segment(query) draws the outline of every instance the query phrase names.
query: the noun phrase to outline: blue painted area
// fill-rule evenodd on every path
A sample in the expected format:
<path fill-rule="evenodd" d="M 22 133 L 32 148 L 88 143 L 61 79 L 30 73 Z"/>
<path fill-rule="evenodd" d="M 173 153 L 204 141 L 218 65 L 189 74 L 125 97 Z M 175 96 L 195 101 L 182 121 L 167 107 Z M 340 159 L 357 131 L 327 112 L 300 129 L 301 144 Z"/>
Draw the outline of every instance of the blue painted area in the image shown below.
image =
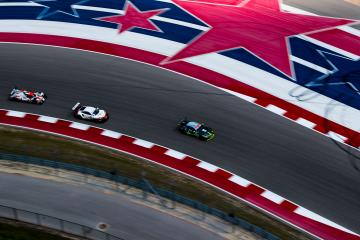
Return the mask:
<path fill-rule="evenodd" d="M 76 9 L 73 8 L 72 5 L 80 5 L 87 2 L 89 0 L 81 0 L 83 1 L 75 0 L 64 0 L 60 1 L 56 0 L 34 0 L 34 2 L 43 6 L 44 7 L 40 14 L 37 17 L 37 19 L 45 19 L 49 17 L 50 16 L 57 14 L 66 14 L 75 17 L 79 18 L 80 17 Z"/>
<path fill-rule="evenodd" d="M 143 10 L 164 9 L 168 9 L 168 11 L 167 11 L 160 15 L 160 16 L 187 22 L 199 25 L 206 26 L 205 24 L 196 18 L 181 9 L 174 4 L 162 2 L 154 0 L 131 0 L 131 2 L 135 4 L 140 10 L 145 11 Z"/>
<path fill-rule="evenodd" d="M 26 0 L 0 0 L 0 3 L 5 3 L 6 2 L 10 3 L 15 2 L 29 2 Z"/>
<path fill-rule="evenodd" d="M 253 66 L 264 70 L 278 76 L 286 79 L 291 80 L 291 78 L 290 78 L 267 63 L 254 55 L 246 50 L 244 49 L 238 49 L 234 50 L 223 52 L 220 54 L 229 57 L 248 64 Z"/>
<path fill-rule="evenodd" d="M 329 74 L 325 74 L 320 72 L 296 63 L 294 65 L 296 75 L 296 79 L 298 84 L 331 98 L 360 110 L 360 60 L 356 61 L 353 60 L 340 55 L 328 49 L 323 48 L 298 38 L 292 38 L 290 42 L 293 55 L 300 58 L 329 70 Z"/>
<path fill-rule="evenodd" d="M 292 55 L 329 70 L 330 74 L 327 75 L 294 62 L 294 67 L 296 74 L 296 82 L 301 86 L 305 87 L 360 110 L 360 81 L 359 77 L 360 67 L 360 61 L 354 61 L 331 51 L 313 44 L 297 37 L 293 37 L 289 39 Z M 103 21 L 97 20 L 98 18 L 116 15 L 112 13 L 97 11 L 81 10 L 74 9 L 74 5 L 90 6 L 109 9 L 121 10 L 124 8 L 125 0 L 41 0 L 33 0 L 43 6 L 34 6 L 22 7 L 18 6 L 10 7 L 0 7 L 0 19 L 41 19 L 49 21 L 58 21 L 81 24 L 117 29 L 119 25 Z M 169 23 L 153 20 L 153 21 L 163 32 L 159 32 L 136 28 L 129 31 L 131 31 L 186 44 L 199 35 L 202 31 Z M 142 11 L 162 9 L 168 9 L 159 16 L 204 26 L 206 25 L 195 17 L 173 4 L 152 0 L 130 0 L 138 9 Z M 290 78 L 246 50 L 240 48 L 232 50 L 221 52 L 221 55 L 243 62 L 266 71 L 290 81 L 295 81 Z M 0 0 L 0 2 L 30 2 L 22 0 Z"/>
<path fill-rule="evenodd" d="M 333 53 L 328 49 L 326 49 L 312 43 L 306 41 L 297 37 L 293 37 L 289 39 L 291 50 L 292 55 L 322 67 L 327 69 L 331 69 L 331 65 L 319 54 L 319 51 L 325 51 Z"/>
<path fill-rule="evenodd" d="M 351 59 L 338 55 L 331 54 L 327 53 L 323 53 L 324 58 L 326 58 L 332 65 L 331 71 L 329 74 L 325 74 L 319 77 L 313 79 L 305 84 L 305 86 L 318 92 L 325 95 L 344 103 L 357 109 L 360 109 L 360 60 L 355 61 Z"/>
<path fill-rule="evenodd" d="M 23 19 L 30 20 L 28 19 L 35 20 L 36 16 L 39 15 L 42 10 L 42 8 L 40 7 L 7 7 L 4 6 L 0 7 L 0 19 Z"/>
<path fill-rule="evenodd" d="M 173 41 L 182 43 L 186 43 L 190 41 L 196 36 L 202 32 L 199 30 L 193 29 L 186 27 L 154 20 L 152 21 L 164 32 L 160 32 L 152 31 L 144 29 L 136 28 L 130 31 L 148 35 L 162 38 Z"/>
<path fill-rule="evenodd" d="M 83 4 L 83 5 L 88 6 L 98 7 L 100 8 L 113 9 L 122 10 L 124 7 L 126 1 L 124 0 L 108 0 L 104 1 L 94 0 L 89 0 L 88 2 Z"/>

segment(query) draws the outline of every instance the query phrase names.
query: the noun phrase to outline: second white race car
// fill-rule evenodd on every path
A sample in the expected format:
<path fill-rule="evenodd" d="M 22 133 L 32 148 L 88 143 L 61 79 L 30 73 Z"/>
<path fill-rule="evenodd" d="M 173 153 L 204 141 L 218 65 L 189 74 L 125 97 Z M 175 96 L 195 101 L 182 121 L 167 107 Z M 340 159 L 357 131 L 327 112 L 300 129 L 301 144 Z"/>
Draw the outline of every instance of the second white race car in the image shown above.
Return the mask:
<path fill-rule="evenodd" d="M 14 87 L 10 93 L 9 96 L 9 100 L 13 101 L 24 102 L 32 103 L 37 104 L 43 104 L 45 101 L 47 97 L 45 93 L 44 92 L 34 91 L 30 91 L 22 89 L 18 89 L 17 87 Z"/>
<path fill-rule="evenodd" d="M 79 102 L 75 104 L 73 108 L 72 107 L 74 117 L 81 119 L 97 122 L 104 122 L 108 120 L 109 119 L 109 115 L 105 110 L 95 107 L 89 106 L 85 106 L 81 105 Z"/>

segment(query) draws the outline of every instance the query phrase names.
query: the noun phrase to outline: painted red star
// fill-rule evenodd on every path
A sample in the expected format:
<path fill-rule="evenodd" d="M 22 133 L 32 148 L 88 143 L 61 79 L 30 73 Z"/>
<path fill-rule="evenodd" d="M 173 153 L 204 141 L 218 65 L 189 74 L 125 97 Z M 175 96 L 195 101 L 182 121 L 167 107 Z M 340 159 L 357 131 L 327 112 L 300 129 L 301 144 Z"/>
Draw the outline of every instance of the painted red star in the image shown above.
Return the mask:
<path fill-rule="evenodd" d="M 162 32 L 150 19 L 152 17 L 161 14 L 168 9 L 151 10 L 147 11 L 141 11 L 135 7 L 132 3 L 127 1 L 125 4 L 124 15 L 118 15 L 99 18 L 97 19 L 100 20 L 115 23 L 119 25 L 119 33 L 122 33 L 126 31 L 130 30 L 134 28 L 139 28 Z"/>
<path fill-rule="evenodd" d="M 289 58 L 289 50 L 287 37 L 324 30 L 338 26 L 354 23 L 354 20 L 296 14 L 281 11 L 279 0 L 259 0 L 229 1 L 233 3 L 237 1 L 238 5 L 221 5 L 219 0 L 215 0 L 216 4 L 204 2 L 207 0 L 191 1 L 173 0 L 176 4 L 208 25 L 210 29 L 200 34 L 190 42 L 184 48 L 174 55 L 164 60 L 163 64 L 191 57 L 215 52 L 219 52 L 232 49 L 244 48 L 255 55 L 289 76 L 292 76 L 292 69 Z"/>

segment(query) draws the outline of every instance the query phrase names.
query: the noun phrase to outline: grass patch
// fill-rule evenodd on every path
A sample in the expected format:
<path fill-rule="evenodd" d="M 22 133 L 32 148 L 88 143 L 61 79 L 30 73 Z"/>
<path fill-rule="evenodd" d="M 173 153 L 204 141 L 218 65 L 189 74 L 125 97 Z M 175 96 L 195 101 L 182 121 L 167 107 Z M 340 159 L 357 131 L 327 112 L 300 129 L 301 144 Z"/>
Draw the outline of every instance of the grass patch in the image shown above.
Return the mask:
<path fill-rule="evenodd" d="M 142 179 L 142 172 L 146 172 L 146 178 L 154 185 L 174 192 L 180 195 L 196 200 L 214 208 L 233 214 L 278 236 L 283 239 L 289 240 L 294 239 L 302 240 L 309 239 L 306 235 L 268 216 L 233 197 L 223 192 L 193 179 L 177 173 L 166 168 L 123 153 L 89 144 L 52 135 L 9 127 L 0 127 L 0 152 L 7 153 L 30 156 L 79 165 L 105 171 L 115 171 L 117 175 L 120 175 L 135 179 Z"/>
<path fill-rule="evenodd" d="M 0 240 L 62 240 L 77 239 L 73 237 L 69 238 L 53 233 L 54 231 L 41 228 L 41 229 L 36 226 L 31 225 L 13 221 L 9 221 L 1 218 L 0 223 Z"/>

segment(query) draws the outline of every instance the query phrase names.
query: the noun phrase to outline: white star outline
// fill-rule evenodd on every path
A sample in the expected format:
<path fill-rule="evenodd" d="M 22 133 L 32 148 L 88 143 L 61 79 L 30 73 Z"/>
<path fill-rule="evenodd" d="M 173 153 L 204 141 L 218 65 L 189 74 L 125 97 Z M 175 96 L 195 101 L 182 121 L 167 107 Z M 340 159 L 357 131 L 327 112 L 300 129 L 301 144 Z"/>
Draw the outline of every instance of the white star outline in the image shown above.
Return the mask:
<path fill-rule="evenodd" d="M 37 4 L 44 7 L 44 8 L 37 17 L 36 19 L 40 20 L 48 17 L 58 13 L 64 13 L 64 14 L 78 18 L 80 18 L 80 16 L 77 11 L 73 6 L 74 5 L 80 5 L 86 2 L 91 1 L 89 0 L 82 0 L 73 4 L 70 5 L 71 8 L 73 12 L 73 14 L 60 10 L 56 10 L 47 14 L 47 13 L 50 9 L 51 8 L 47 6 L 40 3 L 43 2 L 56 2 L 59 0 L 39 0 L 35 1 L 29 1 L 29 2 Z"/>
<path fill-rule="evenodd" d="M 324 53 L 331 55 L 351 61 L 356 62 L 360 61 L 360 57 L 359 59 L 353 59 L 346 57 L 345 56 L 320 50 L 316 50 L 324 59 L 327 63 L 331 66 L 332 70 L 328 70 L 328 73 L 324 74 L 323 76 L 319 77 L 316 79 L 305 84 L 306 87 L 317 87 L 321 86 L 338 85 L 347 85 L 351 87 L 359 96 L 360 94 L 360 89 L 358 89 L 355 85 L 350 82 L 341 81 L 328 83 L 318 83 L 325 79 L 333 74 L 334 74 L 341 70 L 331 61 L 326 57 Z"/>

